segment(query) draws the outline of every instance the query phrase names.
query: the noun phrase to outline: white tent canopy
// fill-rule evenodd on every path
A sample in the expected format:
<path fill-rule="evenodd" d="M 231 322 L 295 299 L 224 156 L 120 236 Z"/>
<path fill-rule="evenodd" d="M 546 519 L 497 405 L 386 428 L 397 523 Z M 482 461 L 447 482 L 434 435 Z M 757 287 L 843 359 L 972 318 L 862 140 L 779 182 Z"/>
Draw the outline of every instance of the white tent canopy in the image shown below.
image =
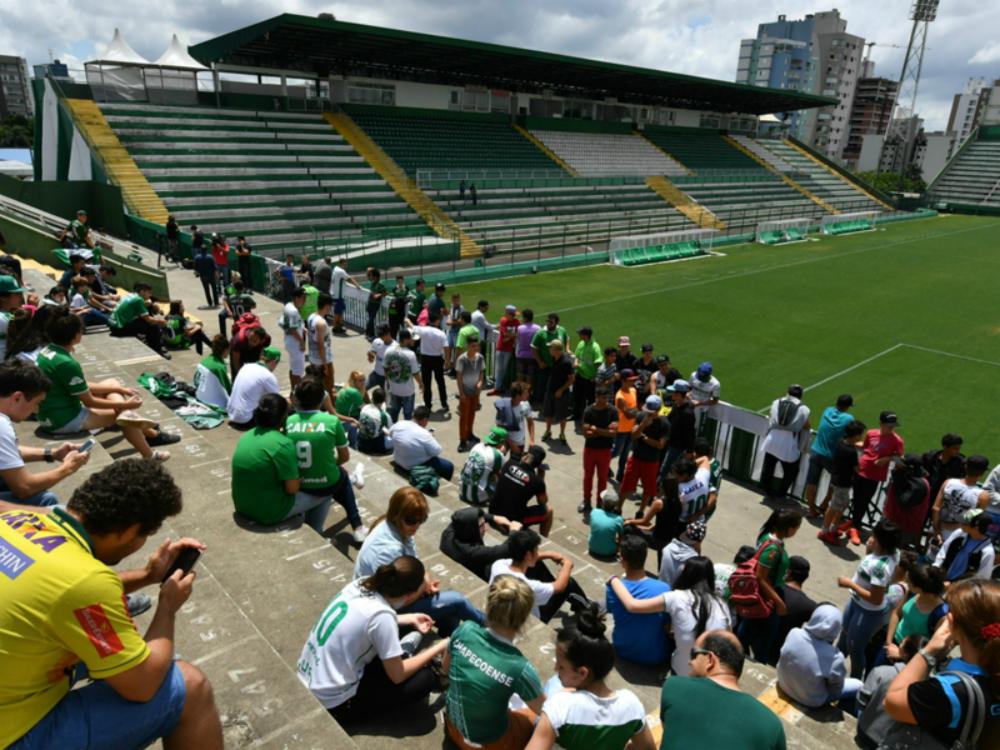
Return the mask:
<path fill-rule="evenodd" d="M 114 35 L 106 51 L 99 61 L 114 62 L 131 64 L 148 65 L 149 61 L 144 58 L 132 48 L 124 38 L 118 28 L 115 28 Z"/>
<path fill-rule="evenodd" d="M 188 69 L 202 71 L 210 70 L 196 60 L 188 53 L 187 49 L 180 41 L 177 34 L 173 34 L 167 50 L 152 64 L 162 67 Z"/>

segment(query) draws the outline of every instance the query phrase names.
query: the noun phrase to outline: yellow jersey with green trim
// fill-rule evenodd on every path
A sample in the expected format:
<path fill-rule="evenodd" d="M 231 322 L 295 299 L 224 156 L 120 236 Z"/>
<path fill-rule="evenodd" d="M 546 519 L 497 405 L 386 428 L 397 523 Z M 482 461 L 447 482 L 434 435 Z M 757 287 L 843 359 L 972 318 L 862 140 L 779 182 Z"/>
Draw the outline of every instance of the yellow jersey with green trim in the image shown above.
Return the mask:
<path fill-rule="evenodd" d="M 112 569 L 94 557 L 88 534 L 75 518 L 57 507 L 50 515 L 16 509 L 0 513 L 0 749 L 13 743 L 40 721 L 70 691 L 73 668 L 82 661 L 93 679 L 107 679 L 142 663 L 150 653 L 127 611 L 122 580 Z"/>

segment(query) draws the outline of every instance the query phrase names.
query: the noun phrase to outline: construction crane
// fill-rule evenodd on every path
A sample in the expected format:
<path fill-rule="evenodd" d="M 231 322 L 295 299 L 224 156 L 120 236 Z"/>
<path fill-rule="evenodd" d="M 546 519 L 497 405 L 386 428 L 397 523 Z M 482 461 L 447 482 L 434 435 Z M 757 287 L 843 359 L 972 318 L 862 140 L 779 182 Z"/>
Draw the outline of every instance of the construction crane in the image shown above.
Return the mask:
<path fill-rule="evenodd" d="M 879 43 L 874 41 L 872 42 L 868 42 L 864 45 L 868 48 L 864 62 L 869 63 L 870 59 L 872 47 L 877 46 L 899 49 L 907 49 L 906 45 Z"/>

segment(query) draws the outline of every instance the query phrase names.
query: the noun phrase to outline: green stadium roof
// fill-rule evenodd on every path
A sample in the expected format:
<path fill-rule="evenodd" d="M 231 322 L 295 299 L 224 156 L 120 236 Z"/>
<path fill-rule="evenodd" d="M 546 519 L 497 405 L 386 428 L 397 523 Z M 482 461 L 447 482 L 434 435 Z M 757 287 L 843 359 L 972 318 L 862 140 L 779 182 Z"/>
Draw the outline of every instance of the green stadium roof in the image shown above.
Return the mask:
<path fill-rule="evenodd" d="M 330 74 L 464 86 L 473 85 L 529 93 L 551 90 L 555 95 L 600 100 L 612 97 L 622 102 L 711 111 L 763 114 L 832 105 L 838 100 L 826 97 L 728 82 L 570 56 L 291 14 L 283 14 L 190 47 L 190 54 L 206 65 L 213 63 L 311 73 L 324 77 Z"/>

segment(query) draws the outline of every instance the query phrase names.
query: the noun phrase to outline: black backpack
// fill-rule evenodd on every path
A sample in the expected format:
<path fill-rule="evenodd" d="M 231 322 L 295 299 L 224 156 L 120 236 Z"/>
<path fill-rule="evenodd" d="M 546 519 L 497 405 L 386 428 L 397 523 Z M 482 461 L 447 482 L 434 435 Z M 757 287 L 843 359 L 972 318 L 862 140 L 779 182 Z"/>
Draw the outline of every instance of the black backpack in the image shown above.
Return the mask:
<path fill-rule="evenodd" d="M 790 397 L 784 397 L 778 401 L 777 418 L 777 426 L 783 428 L 787 428 L 792 425 L 799 411 L 800 404 Z"/>

